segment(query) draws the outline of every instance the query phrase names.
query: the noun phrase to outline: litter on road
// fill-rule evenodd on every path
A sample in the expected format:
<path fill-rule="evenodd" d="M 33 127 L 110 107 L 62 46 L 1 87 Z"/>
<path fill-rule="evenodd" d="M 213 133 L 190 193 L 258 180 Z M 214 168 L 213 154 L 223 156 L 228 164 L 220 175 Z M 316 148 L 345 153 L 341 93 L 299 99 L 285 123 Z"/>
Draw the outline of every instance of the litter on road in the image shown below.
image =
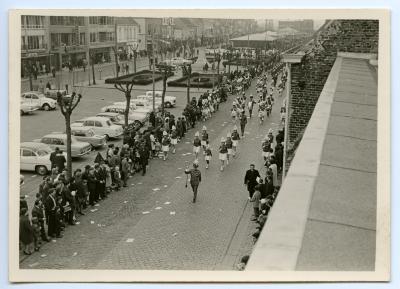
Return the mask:
<path fill-rule="evenodd" d="M 171 203 L 168 201 L 167 202 L 163 203 L 167 205 Z"/>
<path fill-rule="evenodd" d="M 177 213 L 175 211 L 171 211 L 170 214 L 171 215 L 175 215 Z"/>
<path fill-rule="evenodd" d="M 123 203 L 126 204 L 124 203 L 128 203 L 128 201 L 124 201 Z"/>
<path fill-rule="evenodd" d="M 91 225 L 92 224 L 96 223 L 94 221 L 90 221 Z"/>
<path fill-rule="evenodd" d="M 178 177 L 174 177 L 177 179 L 181 179 L 181 176 L 176 176 Z"/>
<path fill-rule="evenodd" d="M 129 238 L 125 241 L 128 243 L 132 243 L 134 240 L 134 238 Z"/>
<path fill-rule="evenodd" d="M 40 264 L 37 262 L 30 264 L 29 267 L 34 267 Z"/>
<path fill-rule="evenodd" d="M 153 191 L 159 191 L 161 189 L 159 188 L 154 188 Z"/>
<path fill-rule="evenodd" d="M 95 207 L 99 207 L 100 205 L 99 204 L 95 204 Z"/>
<path fill-rule="evenodd" d="M 72 256 L 75 257 L 73 256 L 77 256 L 78 253 L 76 252 L 74 252 Z"/>
<path fill-rule="evenodd" d="M 81 223 L 79 222 L 75 222 L 76 225 L 79 225 Z"/>
<path fill-rule="evenodd" d="M 163 208 L 161 207 L 156 207 L 155 210 L 159 210 Z"/>
<path fill-rule="evenodd" d="M 41 257 L 43 258 L 47 256 L 46 254 L 42 254 Z"/>
<path fill-rule="evenodd" d="M 175 233 L 171 236 L 177 236 L 179 234 Z"/>
<path fill-rule="evenodd" d="M 151 212 L 147 211 L 143 211 L 145 212 L 142 212 L 142 214 L 149 214 Z"/>

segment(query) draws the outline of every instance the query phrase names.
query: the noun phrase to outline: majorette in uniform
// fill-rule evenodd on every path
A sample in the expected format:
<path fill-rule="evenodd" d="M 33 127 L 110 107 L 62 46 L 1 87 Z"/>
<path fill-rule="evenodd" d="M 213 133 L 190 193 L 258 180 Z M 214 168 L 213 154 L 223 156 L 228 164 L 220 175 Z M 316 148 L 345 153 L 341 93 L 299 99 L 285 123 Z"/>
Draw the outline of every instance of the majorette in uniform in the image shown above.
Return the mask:
<path fill-rule="evenodd" d="M 240 141 L 240 136 L 237 130 L 237 126 L 235 125 L 233 129 L 233 131 L 231 135 L 232 143 L 232 149 L 233 157 L 237 156 L 236 155 L 238 144 L 239 139 Z"/>
<path fill-rule="evenodd" d="M 271 127 L 268 132 L 268 138 L 271 145 L 271 148 L 274 148 L 274 141 L 273 130 Z"/>
<path fill-rule="evenodd" d="M 263 142 L 262 143 L 262 155 L 264 159 L 264 161 L 267 161 L 268 158 L 270 153 L 271 144 L 270 144 L 268 136 L 266 135 L 264 138 Z"/>
<path fill-rule="evenodd" d="M 225 140 L 222 136 L 221 141 L 221 143 L 219 149 L 219 158 L 221 162 L 221 166 L 220 170 L 223 171 L 225 162 L 227 159 L 227 148 L 225 144 Z"/>
<path fill-rule="evenodd" d="M 176 149 L 175 145 L 176 146 L 178 142 L 178 134 L 175 126 L 172 126 L 171 139 L 172 153 L 174 153 L 175 155 Z"/>
<path fill-rule="evenodd" d="M 201 142 L 199 138 L 199 132 L 197 132 L 196 131 L 195 136 L 193 143 L 193 152 L 195 155 L 195 159 L 199 158 L 198 157 L 199 151 L 200 153 Z"/>
<path fill-rule="evenodd" d="M 227 148 L 227 158 L 226 163 L 228 166 L 229 162 L 229 159 L 232 154 L 232 151 L 233 143 L 231 139 L 231 135 L 228 131 L 226 142 L 225 140 L 225 144 Z"/>
<path fill-rule="evenodd" d="M 203 154 L 205 154 L 205 151 L 208 139 L 208 135 L 206 126 L 203 126 L 202 130 L 201 141 L 201 145 L 203 150 Z"/>
<path fill-rule="evenodd" d="M 162 146 L 162 150 L 164 154 L 164 161 L 165 161 L 168 155 L 170 143 L 171 142 L 167 132 L 165 130 L 163 133 L 163 137 L 161 142 Z"/>
<path fill-rule="evenodd" d="M 205 151 L 205 157 L 206 165 L 206 169 L 210 168 L 209 167 L 209 163 L 211 159 L 212 155 L 212 153 L 209 143 L 207 143 Z"/>

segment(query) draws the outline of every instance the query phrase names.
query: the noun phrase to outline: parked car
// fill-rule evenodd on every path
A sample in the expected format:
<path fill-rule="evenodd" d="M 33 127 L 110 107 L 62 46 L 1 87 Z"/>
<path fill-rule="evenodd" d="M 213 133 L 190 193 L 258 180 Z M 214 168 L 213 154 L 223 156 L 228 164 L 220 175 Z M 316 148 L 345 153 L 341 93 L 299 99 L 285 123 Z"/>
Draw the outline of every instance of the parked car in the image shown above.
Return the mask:
<path fill-rule="evenodd" d="M 56 133 L 51 133 L 53 134 L 48 134 L 39 139 L 35 139 L 34 142 L 42 143 L 48 145 L 53 151 L 57 147 L 59 147 L 62 151 L 66 152 L 67 150 L 67 146 L 66 144 L 67 140 L 67 136 L 66 134 Z M 73 136 L 71 136 L 71 156 L 74 157 L 80 157 L 90 153 L 91 149 L 91 145 L 89 143 L 85 142 L 79 141 Z"/>
<path fill-rule="evenodd" d="M 130 110 L 129 112 L 128 119 L 143 124 L 148 120 L 149 116 L 149 115 L 148 111 L 144 111 L 138 110 L 140 111 L 134 110 Z M 111 112 L 118 113 L 121 115 L 122 121 L 120 124 L 124 125 L 124 120 L 125 106 L 121 105 L 112 105 L 102 108 L 103 113 L 104 112 Z"/>
<path fill-rule="evenodd" d="M 24 142 L 20 144 L 20 171 L 34 171 L 40 175 L 44 175 L 48 173 L 51 169 L 50 154 L 52 153 L 52 149 L 47 145 L 42 143 L 34 142 Z"/>
<path fill-rule="evenodd" d="M 136 104 L 134 105 L 138 108 L 147 107 L 151 107 L 152 109 L 152 101 L 147 98 L 143 98 L 143 97 L 141 98 L 131 99 L 131 103 Z M 159 101 L 155 101 L 155 111 L 159 111 L 161 107 L 161 102 Z"/>
<path fill-rule="evenodd" d="M 116 112 L 101 112 L 95 115 L 99 117 L 104 117 L 109 119 L 113 124 L 120 124 L 123 120 L 121 114 L 120 114 Z"/>
<path fill-rule="evenodd" d="M 93 129 L 83 126 L 81 127 L 71 127 L 71 135 L 73 135 L 78 141 L 87 142 L 91 145 L 92 149 L 98 148 L 103 146 L 107 143 L 105 135 L 96 135 Z"/>
<path fill-rule="evenodd" d="M 153 111 L 153 107 L 151 106 L 136 106 L 136 104 L 131 104 L 131 109 L 133 111 L 137 111 L 151 113 Z M 114 105 L 123 107 L 124 109 L 126 106 L 126 102 L 115 102 Z M 134 108 L 132 108 L 133 105 Z"/>
<path fill-rule="evenodd" d="M 39 109 L 40 107 L 36 104 L 22 100 L 21 99 L 20 108 L 20 115 L 29 114 Z"/>
<path fill-rule="evenodd" d="M 176 98 L 175 96 L 171 96 L 165 95 L 164 100 L 165 107 L 169 108 L 177 106 L 176 105 Z M 151 103 L 153 96 L 153 91 L 146 91 L 145 95 L 141 95 L 137 97 L 139 98 L 147 98 Z M 155 99 L 160 101 L 161 103 L 162 97 L 162 91 L 155 91 Z"/>
<path fill-rule="evenodd" d="M 29 91 L 31 92 L 26 92 L 21 94 L 21 99 L 27 102 L 37 105 L 42 109 L 47 111 L 52 109 L 56 109 L 57 103 L 57 101 L 53 99 L 47 97 L 43 94 L 39 92 L 35 91 Z"/>
<path fill-rule="evenodd" d="M 48 89 L 46 87 L 45 94 L 46 96 L 53 99 L 57 100 L 57 93 L 60 92 L 62 96 L 66 96 L 68 95 L 66 90 L 62 89 L 54 89 L 56 88 Z"/>
<path fill-rule="evenodd" d="M 112 124 L 111 121 L 103 117 L 89 117 L 84 119 L 83 123 L 77 123 L 75 122 L 71 124 L 71 128 L 74 127 L 85 127 L 92 128 L 95 134 L 105 136 L 106 140 L 110 138 L 116 138 L 122 135 L 123 134 L 123 130 L 121 126 Z"/>

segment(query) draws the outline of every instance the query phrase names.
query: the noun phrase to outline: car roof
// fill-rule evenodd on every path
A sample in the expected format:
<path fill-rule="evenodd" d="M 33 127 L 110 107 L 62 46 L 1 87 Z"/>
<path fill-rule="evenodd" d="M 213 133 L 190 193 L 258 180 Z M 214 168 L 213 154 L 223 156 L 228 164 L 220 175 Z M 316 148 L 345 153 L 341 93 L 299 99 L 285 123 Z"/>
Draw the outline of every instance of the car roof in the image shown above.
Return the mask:
<path fill-rule="evenodd" d="M 105 121 L 105 118 L 104 117 L 96 116 L 91 116 L 93 117 L 88 117 L 83 119 L 84 121 L 88 120 L 99 121 Z"/>
<path fill-rule="evenodd" d="M 22 148 L 39 149 L 43 148 L 50 149 L 52 149 L 47 145 L 42 143 L 34 142 L 22 142 L 21 144 L 20 142 L 20 147 Z"/>
<path fill-rule="evenodd" d="M 83 126 L 73 126 L 75 127 L 71 127 L 71 131 L 89 131 L 89 130 L 93 131 L 93 129 L 89 127 Z"/>
<path fill-rule="evenodd" d="M 66 138 L 66 134 L 58 133 L 50 133 L 52 134 L 48 134 L 42 137 L 45 138 L 45 137 L 48 138 L 60 138 L 64 139 Z"/>
<path fill-rule="evenodd" d="M 107 116 L 119 116 L 120 114 L 116 112 L 101 112 L 97 114 L 96 117 Z"/>

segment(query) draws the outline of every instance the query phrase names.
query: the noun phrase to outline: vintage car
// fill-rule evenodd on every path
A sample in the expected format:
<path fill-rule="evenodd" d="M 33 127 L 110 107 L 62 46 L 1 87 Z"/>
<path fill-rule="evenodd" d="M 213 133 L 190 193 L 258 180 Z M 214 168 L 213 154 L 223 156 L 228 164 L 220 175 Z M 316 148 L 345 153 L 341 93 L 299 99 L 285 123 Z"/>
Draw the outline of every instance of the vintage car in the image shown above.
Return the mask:
<path fill-rule="evenodd" d="M 106 140 L 110 139 L 111 138 L 116 138 L 122 135 L 123 134 L 123 130 L 121 126 L 112 124 L 111 121 L 103 117 L 98 117 L 94 116 L 96 117 L 89 117 L 79 121 L 71 124 L 71 128 L 74 127 L 74 128 L 79 127 L 85 127 L 92 128 L 95 134 L 98 135 L 105 136 Z"/>
<path fill-rule="evenodd" d="M 34 171 L 40 175 L 44 175 L 48 173 L 51 169 L 50 154 L 52 153 L 52 149 L 47 145 L 42 143 L 34 142 L 24 142 L 20 144 L 20 171 Z M 67 155 L 64 153 L 65 157 Z"/>
<path fill-rule="evenodd" d="M 57 146 L 61 150 L 65 152 L 67 151 L 67 135 L 65 134 L 57 133 L 54 133 L 46 135 L 39 139 L 35 139 L 34 142 L 42 143 L 48 145 L 53 151 Z M 74 157 L 80 157 L 90 153 L 92 148 L 90 144 L 86 142 L 82 142 L 77 140 L 74 136 L 71 136 L 71 156 Z"/>
<path fill-rule="evenodd" d="M 47 97 L 43 94 L 39 92 L 35 91 L 29 91 L 31 92 L 26 92 L 21 94 L 21 100 L 34 104 L 38 106 L 42 109 L 47 111 L 49 110 L 56 109 L 57 105 L 57 101 L 53 99 Z"/>
<path fill-rule="evenodd" d="M 141 97 L 143 98 L 137 98 L 133 99 L 132 98 L 130 102 L 134 104 L 137 108 L 148 107 L 152 108 L 152 100 L 147 99 L 149 98 L 145 98 Z M 157 101 L 159 100 L 155 101 L 155 111 L 159 111 L 161 108 L 161 101 Z"/>
<path fill-rule="evenodd" d="M 36 104 L 30 102 L 24 101 L 26 100 L 21 100 L 20 107 L 20 115 L 29 114 L 35 111 L 40 109 L 40 107 Z"/>
<path fill-rule="evenodd" d="M 131 107 L 134 106 L 134 109 L 130 108 L 133 110 L 131 111 L 137 111 L 151 113 L 153 111 L 153 107 L 151 106 L 136 106 L 136 104 L 131 104 Z M 126 102 L 115 102 L 114 105 L 124 107 L 125 109 L 126 105 Z"/>
<path fill-rule="evenodd" d="M 139 109 L 139 112 L 135 105 L 135 110 L 130 109 L 128 117 L 129 120 L 143 124 L 147 121 L 149 117 L 149 113 L 147 110 L 143 111 Z M 102 108 L 103 113 L 104 112 L 112 112 L 121 114 L 122 122 L 118 124 L 124 124 L 124 117 L 125 109 L 126 109 L 124 105 L 112 105 Z"/>
<path fill-rule="evenodd" d="M 175 96 L 171 96 L 165 95 L 164 100 L 165 107 L 169 108 L 177 106 L 176 105 L 176 98 Z M 136 98 L 139 98 L 137 99 L 144 98 L 148 99 L 151 104 L 153 96 L 153 91 L 146 91 L 145 95 L 140 95 Z M 162 98 L 162 91 L 155 91 L 155 99 L 161 102 Z"/>
<path fill-rule="evenodd" d="M 92 146 L 92 149 L 98 148 L 103 146 L 106 145 L 106 139 L 105 135 L 96 135 L 93 129 L 88 127 L 83 126 L 81 127 L 71 127 L 71 135 L 73 135 L 78 141 L 87 142 Z"/>

